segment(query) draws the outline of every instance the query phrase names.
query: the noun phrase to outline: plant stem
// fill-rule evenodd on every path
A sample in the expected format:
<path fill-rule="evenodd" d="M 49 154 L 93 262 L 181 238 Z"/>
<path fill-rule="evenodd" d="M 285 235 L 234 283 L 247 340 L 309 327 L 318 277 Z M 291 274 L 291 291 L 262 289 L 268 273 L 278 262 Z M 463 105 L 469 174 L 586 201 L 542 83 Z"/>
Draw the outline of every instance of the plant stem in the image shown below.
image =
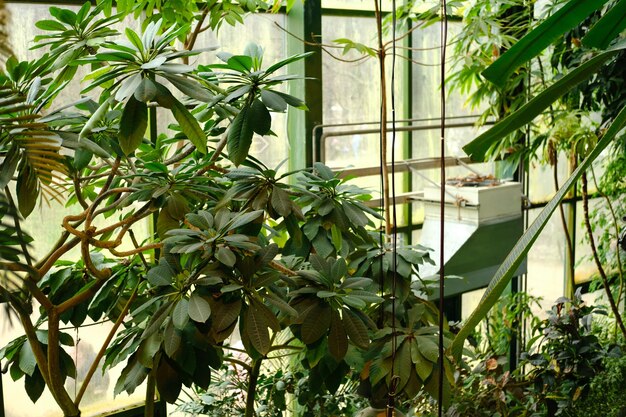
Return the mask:
<path fill-rule="evenodd" d="M 569 289 L 570 294 L 566 294 L 567 297 L 572 298 L 575 286 L 574 259 L 574 253 L 572 241 L 562 202 L 558 206 L 562 226 L 565 238 L 567 250 L 567 259 L 568 261 L 566 266 L 567 270 L 567 276 L 569 279 Z M 558 163 L 557 165 L 558 155 L 556 155 L 554 159 L 553 170 L 553 177 L 555 189 L 557 192 L 560 188 L 558 177 Z"/>
<path fill-rule="evenodd" d="M 583 201 L 584 219 L 594 260 L 601 278 L 612 311 L 615 316 L 616 324 L 620 329 L 625 338 L 626 336 L 626 329 L 624 326 L 621 315 L 618 308 L 615 303 L 605 271 L 601 264 L 592 231 L 589 214 L 588 203 L 588 185 L 586 172 L 583 172 L 582 177 L 582 193 Z"/>
<path fill-rule="evenodd" d="M 386 52 L 383 44 L 382 21 L 381 11 L 378 6 L 378 1 L 374 0 L 377 29 L 378 45 L 377 57 L 378 55 L 380 74 L 380 96 L 381 100 L 380 119 L 380 133 L 381 137 L 380 144 L 380 151 L 383 188 L 383 206 L 385 221 L 385 233 L 390 236 L 392 228 L 390 214 L 389 176 L 387 162 L 387 98 L 386 69 L 385 62 Z"/>
<path fill-rule="evenodd" d="M 49 386 L 48 387 L 65 416 L 70 417 L 80 416 L 80 410 L 74 403 L 67 392 L 64 387 L 64 383 L 61 372 L 59 330 L 59 320 L 60 322 L 59 312 L 54 308 L 49 312 L 48 325 L 48 346 L 47 350 Z"/>
<path fill-rule="evenodd" d="M 119 316 L 102 345 L 101 348 L 95 357 L 81 385 L 79 392 L 76 397 L 74 402 L 77 407 L 80 403 L 88 385 L 93 375 L 98 367 L 100 361 L 104 355 L 110 343 L 123 321 L 132 303 L 136 299 L 139 281 L 132 293 Z"/>
<path fill-rule="evenodd" d="M 253 360 L 252 364 L 252 368 L 249 374 L 249 379 L 247 392 L 246 397 L 246 402 L 245 417 L 255 417 L 255 411 L 254 406 L 255 402 L 256 390 L 257 383 L 261 368 L 262 358 L 258 358 Z"/>
<path fill-rule="evenodd" d="M 608 195 L 603 192 L 599 186 L 597 180 L 593 167 L 591 170 L 594 183 L 598 194 L 605 200 L 611 214 L 612 221 L 615 231 L 615 240 L 619 239 L 620 231 L 616 213 L 612 203 Z M 619 307 L 623 296 L 624 290 L 624 273 L 622 265 L 621 254 L 621 248 L 617 245 L 615 252 L 617 262 L 619 278 L 620 282 L 616 303 Z"/>
<path fill-rule="evenodd" d="M 147 379 L 146 393 L 144 411 L 144 417 L 154 417 L 155 405 L 156 384 L 156 380 L 154 374 L 155 370 L 154 369 L 149 372 Z"/>

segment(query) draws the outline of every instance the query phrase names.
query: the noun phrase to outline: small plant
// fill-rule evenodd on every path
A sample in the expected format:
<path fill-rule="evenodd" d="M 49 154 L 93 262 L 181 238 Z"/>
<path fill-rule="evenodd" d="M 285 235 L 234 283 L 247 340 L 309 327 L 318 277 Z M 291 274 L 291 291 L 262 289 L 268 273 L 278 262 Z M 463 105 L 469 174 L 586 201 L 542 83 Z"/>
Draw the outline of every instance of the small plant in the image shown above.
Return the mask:
<path fill-rule="evenodd" d="M 576 406 L 577 402 L 588 395 L 593 378 L 604 369 L 604 361 L 608 358 L 619 354 L 619 348 L 601 345 L 597 337 L 592 330 L 593 314 L 607 314 L 602 310 L 585 304 L 580 297 L 580 290 L 578 290 L 574 299 L 560 298 L 549 313 L 549 317 L 540 324 L 539 328 L 542 333 L 542 339 L 534 352 L 523 354 L 522 358 L 531 368 L 527 377 L 534 385 L 535 395 L 545 402 L 549 416 L 566 415 L 572 407 Z"/>

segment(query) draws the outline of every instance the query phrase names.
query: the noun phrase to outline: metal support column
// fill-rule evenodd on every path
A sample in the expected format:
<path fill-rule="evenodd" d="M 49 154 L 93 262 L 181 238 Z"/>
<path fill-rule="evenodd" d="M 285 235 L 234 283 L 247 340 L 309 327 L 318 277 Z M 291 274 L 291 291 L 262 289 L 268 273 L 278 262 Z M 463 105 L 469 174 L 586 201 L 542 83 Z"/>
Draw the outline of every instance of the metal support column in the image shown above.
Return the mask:
<path fill-rule="evenodd" d="M 308 0 L 304 2 L 297 2 L 287 15 L 287 30 L 298 38 L 287 35 L 287 49 L 288 55 L 292 55 L 305 52 L 314 52 L 314 54 L 306 59 L 289 65 L 288 72 L 303 75 L 306 79 L 290 81 L 289 93 L 304 100 L 309 109 L 305 112 L 296 109 L 290 108 L 288 112 L 288 135 L 290 147 L 289 158 L 289 170 L 305 168 L 312 165 L 313 159 L 311 150 L 313 142 L 312 134 L 314 126 L 322 124 L 323 120 L 322 101 L 322 52 L 321 47 L 322 17 L 321 0 Z"/>

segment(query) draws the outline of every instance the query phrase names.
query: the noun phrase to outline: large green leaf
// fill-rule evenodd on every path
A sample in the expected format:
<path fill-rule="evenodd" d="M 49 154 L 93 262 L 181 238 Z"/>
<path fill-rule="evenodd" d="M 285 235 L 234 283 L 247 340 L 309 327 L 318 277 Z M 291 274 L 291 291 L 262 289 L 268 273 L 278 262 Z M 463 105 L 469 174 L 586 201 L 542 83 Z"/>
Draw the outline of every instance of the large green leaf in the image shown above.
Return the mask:
<path fill-rule="evenodd" d="M 622 41 L 611 48 L 587 61 L 566 75 L 532 99 L 517 111 L 499 122 L 491 128 L 463 147 L 464 151 L 474 160 L 480 161 L 484 160 L 486 153 L 497 141 L 518 129 L 531 121 L 560 97 L 585 80 L 597 72 L 600 67 L 618 53 L 626 48 L 626 41 Z"/>
<path fill-rule="evenodd" d="M 252 129 L 254 132 L 260 135 L 264 135 L 269 133 L 271 128 L 271 116 L 267 108 L 261 101 L 257 99 L 253 103 L 250 108 L 249 112 L 249 116 Z"/>
<path fill-rule="evenodd" d="M 31 168 L 29 164 L 24 164 L 19 174 L 16 186 L 16 190 L 18 202 L 19 210 L 23 217 L 27 217 L 32 212 L 36 205 L 39 194 L 39 187 L 35 171 Z"/>
<path fill-rule="evenodd" d="M 252 303 L 247 311 L 245 323 L 245 330 L 253 347 L 260 353 L 265 356 L 268 353 L 271 346 L 268 328 L 265 318 L 265 315 L 260 312 L 254 302 Z"/>
<path fill-rule="evenodd" d="M 126 104 L 123 111 L 120 122 L 120 127 L 118 136 L 119 142 L 123 152 L 128 155 L 135 151 L 142 142 L 148 123 L 148 113 L 147 104 L 137 100 L 132 94 Z"/>
<path fill-rule="evenodd" d="M 593 47 L 601 49 L 604 49 L 608 47 L 611 41 L 618 37 L 621 32 L 626 28 L 626 0 L 621 0 L 611 8 L 593 27 L 582 40 L 583 44 L 588 47 Z"/>
<path fill-rule="evenodd" d="M 189 300 L 188 307 L 188 311 L 189 317 L 193 320 L 197 322 L 203 323 L 210 317 L 211 313 L 211 308 L 209 303 L 202 296 L 197 293 L 193 293 Z"/>
<path fill-rule="evenodd" d="M 319 303 L 309 310 L 303 320 L 301 330 L 301 335 L 302 341 L 306 344 L 314 343 L 327 333 L 331 323 L 332 315 L 331 316 L 332 310 L 326 303 Z"/>
<path fill-rule="evenodd" d="M 206 135 L 195 118 L 181 102 L 172 97 L 173 99 L 173 105 L 171 108 L 172 113 L 177 121 L 182 131 L 193 144 L 201 153 L 206 154 L 207 152 Z"/>
<path fill-rule="evenodd" d="M 579 24 L 588 16 L 609 0 L 571 0 L 516 43 L 482 73 L 483 77 L 502 88 L 516 69 L 540 53 L 561 35 Z"/>
<path fill-rule="evenodd" d="M 458 358 L 461 356 L 465 339 L 472 333 L 474 329 L 486 316 L 491 308 L 497 301 L 535 241 L 549 220 L 552 214 L 573 184 L 579 179 L 582 174 L 611 142 L 626 124 L 626 108 L 623 108 L 592 151 L 566 181 L 556 194 L 545 207 L 519 240 L 497 270 L 485 292 L 479 304 L 466 321 L 454 339 L 451 348 L 453 355 Z"/>
<path fill-rule="evenodd" d="M 248 113 L 250 108 L 247 106 L 242 108 L 231 124 L 228 134 L 227 141 L 228 154 L 231 161 L 237 166 L 244 162 L 248 154 L 248 152 L 252 142 L 253 132 Z"/>
<path fill-rule="evenodd" d="M 173 361 L 170 361 L 167 357 L 163 356 L 156 371 L 156 382 L 159 393 L 162 398 L 169 403 L 174 403 L 177 399 L 180 393 L 182 386 L 182 381 L 174 365 Z"/>
<path fill-rule="evenodd" d="M 328 348 L 330 353 L 337 361 L 341 361 L 346 355 L 348 347 L 348 338 L 341 319 L 337 311 L 332 311 L 332 319 L 328 339 Z"/>

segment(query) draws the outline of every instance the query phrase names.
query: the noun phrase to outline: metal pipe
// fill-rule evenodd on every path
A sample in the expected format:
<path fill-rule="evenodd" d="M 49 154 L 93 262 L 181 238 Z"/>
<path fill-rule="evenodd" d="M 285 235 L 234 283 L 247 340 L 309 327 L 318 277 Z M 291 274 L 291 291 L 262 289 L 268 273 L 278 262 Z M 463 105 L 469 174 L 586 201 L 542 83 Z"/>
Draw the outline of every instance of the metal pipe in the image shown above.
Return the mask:
<path fill-rule="evenodd" d="M 336 137 L 351 136 L 357 134 L 374 134 L 380 131 L 377 129 L 359 129 L 357 130 L 330 132 L 325 132 L 318 138 L 314 136 L 313 155 L 313 160 L 316 162 L 325 162 L 325 147 L 326 139 L 330 137 Z M 405 126 L 397 127 L 395 131 L 402 132 L 423 131 L 428 130 L 432 130 L 440 128 L 439 124 L 435 125 L 417 126 Z M 463 123 L 447 124 L 448 129 L 449 128 L 474 127 L 476 123 Z M 316 150 L 319 146 L 320 154 L 318 157 Z"/>

